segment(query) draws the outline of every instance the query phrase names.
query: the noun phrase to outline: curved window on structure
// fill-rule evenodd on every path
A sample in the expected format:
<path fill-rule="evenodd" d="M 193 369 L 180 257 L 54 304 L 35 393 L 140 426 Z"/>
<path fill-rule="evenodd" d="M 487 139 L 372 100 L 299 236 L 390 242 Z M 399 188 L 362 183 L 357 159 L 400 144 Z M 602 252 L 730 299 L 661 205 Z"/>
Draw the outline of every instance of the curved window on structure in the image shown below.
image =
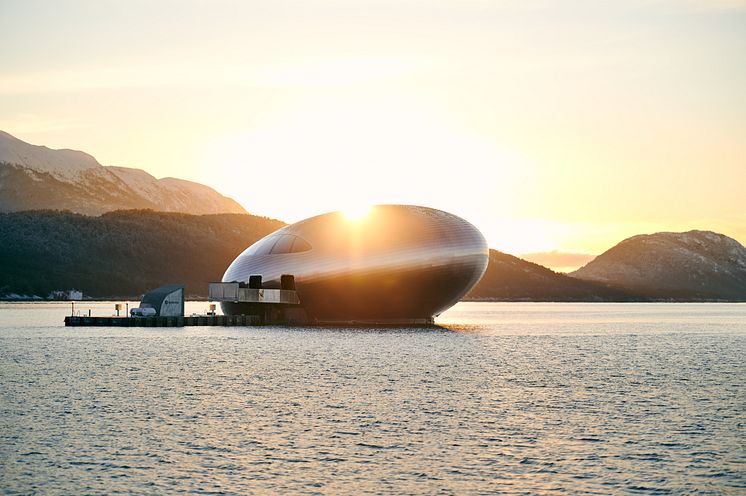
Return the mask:
<path fill-rule="evenodd" d="M 280 236 L 272 236 L 267 238 L 263 241 L 257 244 L 256 248 L 257 249 L 250 254 L 254 255 L 266 255 L 270 254 L 273 247 L 277 241 Z"/>
<path fill-rule="evenodd" d="M 299 237 L 295 236 L 294 242 L 291 249 L 291 253 L 297 253 L 311 250 L 311 245 L 305 240 Z"/>
<path fill-rule="evenodd" d="M 277 241 L 274 245 L 270 253 L 273 254 L 281 254 L 290 253 L 295 237 L 296 236 L 290 235 L 281 235 Z"/>
<path fill-rule="evenodd" d="M 280 254 L 297 253 L 311 250 L 311 245 L 305 240 L 294 235 L 285 234 L 287 235 L 276 235 L 270 236 L 258 242 L 250 247 L 245 253 L 245 255 L 256 256 L 275 254 Z"/>
<path fill-rule="evenodd" d="M 303 239 L 293 235 L 281 235 L 276 237 L 273 241 L 269 243 L 270 248 L 269 251 L 265 251 L 257 252 L 257 254 L 282 254 L 297 253 L 307 251 L 311 249 L 311 245 Z"/>

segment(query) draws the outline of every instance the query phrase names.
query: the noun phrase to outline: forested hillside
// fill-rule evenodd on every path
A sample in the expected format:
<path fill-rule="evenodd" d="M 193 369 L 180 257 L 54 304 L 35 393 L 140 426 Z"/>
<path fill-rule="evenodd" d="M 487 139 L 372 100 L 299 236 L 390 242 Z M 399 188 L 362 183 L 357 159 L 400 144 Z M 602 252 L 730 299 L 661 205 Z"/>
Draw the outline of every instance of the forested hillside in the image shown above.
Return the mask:
<path fill-rule="evenodd" d="M 206 296 L 208 281 L 220 280 L 228 265 L 241 251 L 260 238 L 284 225 L 281 221 L 244 214 L 193 215 L 142 210 L 129 210 L 108 213 L 95 217 L 59 211 L 37 211 L 0 214 L 0 296 L 12 294 L 47 296 L 52 290 L 75 288 L 83 291 L 86 296 L 103 297 L 137 297 L 146 291 L 166 283 L 176 282 L 187 284 L 186 295 Z"/>

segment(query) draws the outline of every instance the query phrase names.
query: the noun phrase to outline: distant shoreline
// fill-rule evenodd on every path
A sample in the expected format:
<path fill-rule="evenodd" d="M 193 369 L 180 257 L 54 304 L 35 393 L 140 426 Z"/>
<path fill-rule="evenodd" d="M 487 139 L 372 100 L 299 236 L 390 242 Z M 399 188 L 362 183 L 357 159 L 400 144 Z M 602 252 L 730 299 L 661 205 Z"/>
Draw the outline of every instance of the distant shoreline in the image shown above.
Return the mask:
<path fill-rule="evenodd" d="M 597 303 L 601 304 L 606 303 L 746 303 L 746 299 L 742 300 L 710 299 L 650 299 L 628 300 L 603 300 L 563 299 L 527 299 L 514 298 L 510 299 L 504 298 L 471 298 L 459 300 L 459 303 L 579 303 Z M 0 297 L 0 302 L 15 303 L 68 303 L 83 304 L 93 302 L 140 302 L 141 296 L 136 297 L 114 297 L 86 298 L 82 300 L 52 300 L 40 298 L 6 298 Z M 207 302 L 212 301 L 205 297 L 190 296 L 185 298 L 185 301 L 200 302 Z"/>

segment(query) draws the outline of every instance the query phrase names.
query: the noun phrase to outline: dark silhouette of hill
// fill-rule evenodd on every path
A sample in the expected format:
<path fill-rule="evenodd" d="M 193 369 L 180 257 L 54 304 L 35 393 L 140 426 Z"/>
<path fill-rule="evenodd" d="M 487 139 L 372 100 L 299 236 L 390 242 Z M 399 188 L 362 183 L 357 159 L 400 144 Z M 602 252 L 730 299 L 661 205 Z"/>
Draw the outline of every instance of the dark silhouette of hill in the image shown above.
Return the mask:
<path fill-rule="evenodd" d="M 281 221 L 244 214 L 221 214 L 195 215 L 137 210 L 111 212 L 95 217 L 60 211 L 32 211 L 0 214 L 0 295 L 13 294 L 47 296 L 52 290 L 75 288 L 92 297 L 137 297 L 148 290 L 169 282 L 186 283 L 188 295 L 203 296 L 207 294 L 207 283 L 221 278 L 228 265 L 241 251 L 260 238 L 284 225 Z"/>
<path fill-rule="evenodd" d="M 475 300 L 520 301 L 643 301 L 646 299 L 632 292 L 619 289 L 600 283 L 578 280 L 556 272 L 537 264 L 491 249 L 487 271 L 477 285 L 467 294 L 466 299 Z"/>
<path fill-rule="evenodd" d="M 575 278 L 587 281 L 613 284 L 656 299 L 670 299 L 700 301 L 715 300 L 746 301 L 746 248 L 737 241 L 727 236 L 709 231 L 694 230 L 682 233 L 664 232 L 648 235 L 639 235 L 624 240 L 570 275 Z"/>

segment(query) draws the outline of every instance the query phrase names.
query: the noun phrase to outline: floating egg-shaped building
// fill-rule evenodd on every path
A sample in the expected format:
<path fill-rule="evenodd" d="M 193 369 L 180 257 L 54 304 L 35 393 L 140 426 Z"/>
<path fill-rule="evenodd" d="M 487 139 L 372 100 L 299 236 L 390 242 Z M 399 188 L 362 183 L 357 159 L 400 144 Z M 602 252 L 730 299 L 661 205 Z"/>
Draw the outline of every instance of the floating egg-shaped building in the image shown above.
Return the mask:
<path fill-rule="evenodd" d="M 290 274 L 294 276 L 297 295 L 309 321 L 320 323 L 350 322 L 373 323 L 407 323 L 432 322 L 433 318 L 459 301 L 482 277 L 488 262 L 488 248 L 484 238 L 474 226 L 459 217 L 437 209 L 406 205 L 379 205 L 371 208 L 363 217 L 352 218 L 341 212 L 328 213 L 310 218 L 285 227 L 259 240 L 244 251 L 230 264 L 223 277 L 224 282 L 247 282 L 252 275 L 262 275 L 262 288 L 280 289 L 282 275 Z M 222 301 L 223 313 L 230 315 L 249 313 L 245 303 Z"/>

